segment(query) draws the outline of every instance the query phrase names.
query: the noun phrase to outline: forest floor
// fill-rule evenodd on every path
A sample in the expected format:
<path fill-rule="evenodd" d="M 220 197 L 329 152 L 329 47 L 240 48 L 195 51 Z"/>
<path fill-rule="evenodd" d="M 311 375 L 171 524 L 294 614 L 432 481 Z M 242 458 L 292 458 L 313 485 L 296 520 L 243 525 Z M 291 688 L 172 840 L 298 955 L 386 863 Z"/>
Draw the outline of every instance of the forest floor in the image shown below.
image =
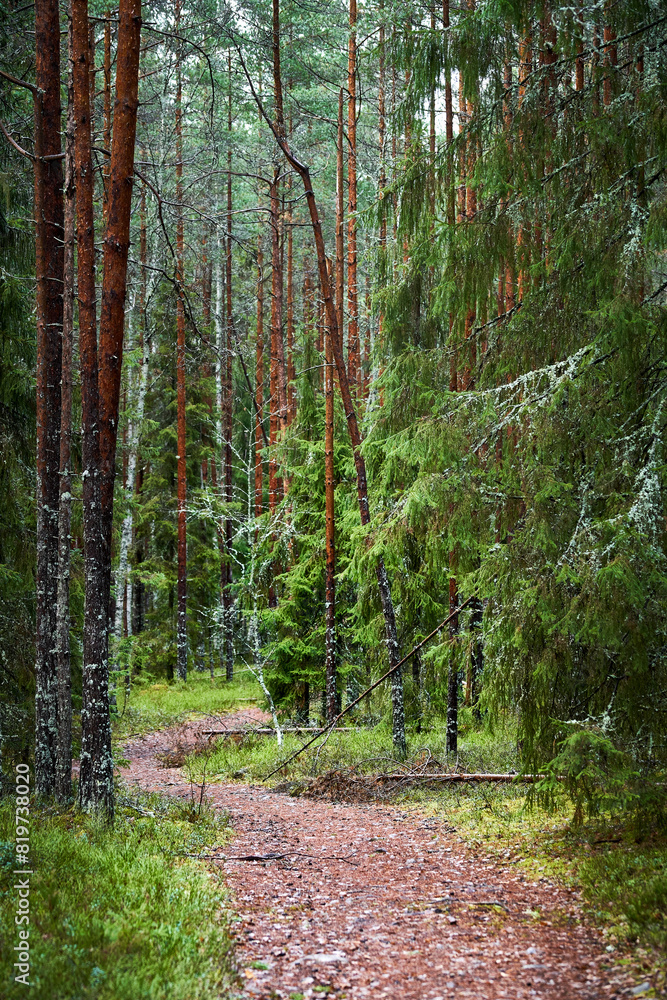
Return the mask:
<path fill-rule="evenodd" d="M 227 813 L 234 836 L 222 846 L 206 848 L 206 862 L 221 870 L 231 894 L 240 998 L 300 1000 L 324 995 L 357 1000 L 399 996 L 405 1000 L 536 998 L 564 1000 L 660 996 L 656 981 L 622 949 L 613 949 L 586 917 L 580 893 L 555 880 L 527 875 L 515 864 L 469 846 L 445 820 L 420 809 L 387 804 L 340 802 L 291 796 L 266 786 L 228 782 L 203 785 L 187 774 L 187 754 L 202 745 L 201 730 L 219 725 L 221 719 L 200 719 L 124 741 L 121 778 L 131 788 L 173 796 L 191 803 L 193 810 L 208 808 Z M 266 718 L 257 708 L 224 715 L 225 726 L 255 725 Z"/>

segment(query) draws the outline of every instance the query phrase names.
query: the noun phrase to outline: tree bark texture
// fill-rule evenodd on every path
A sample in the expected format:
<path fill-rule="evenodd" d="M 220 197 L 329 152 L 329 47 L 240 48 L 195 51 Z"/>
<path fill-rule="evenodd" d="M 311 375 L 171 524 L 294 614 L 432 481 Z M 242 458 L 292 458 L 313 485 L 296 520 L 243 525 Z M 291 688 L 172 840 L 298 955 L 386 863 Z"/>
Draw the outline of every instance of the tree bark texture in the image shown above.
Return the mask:
<path fill-rule="evenodd" d="M 74 95 L 72 70 L 73 50 L 71 18 L 68 32 L 67 117 L 65 139 L 65 170 L 63 300 L 63 325 L 61 371 L 60 471 L 58 524 L 58 559 L 56 633 L 58 702 L 57 708 L 58 732 L 55 789 L 58 802 L 67 803 L 72 796 L 72 751 L 71 728 L 72 723 L 69 593 L 70 576 L 71 486 L 72 376 L 74 309 L 75 176 L 74 147 Z"/>
<path fill-rule="evenodd" d="M 452 644 L 450 656 L 448 675 L 446 749 L 447 753 L 457 753 L 458 732 L 458 697 L 459 675 L 455 651 Z M 459 625 L 459 616 L 454 614 L 458 605 L 457 578 L 453 575 L 455 567 L 455 554 L 450 551 L 450 570 L 449 591 L 449 610 L 452 617 L 449 623 L 449 635 L 451 641 L 458 635 Z"/>
<path fill-rule="evenodd" d="M 186 505 L 187 478 L 186 447 L 185 323 L 183 292 L 184 282 L 184 236 L 182 172 L 182 82 L 179 50 L 177 66 L 176 105 L 175 109 L 176 153 L 176 192 L 177 214 L 176 263 L 176 279 L 178 288 L 177 307 L 177 505 L 177 670 L 179 678 L 185 682 L 187 678 L 188 643 L 187 632 L 187 562 Z M 176 0 L 175 9 L 176 32 L 179 30 L 181 5 L 180 0 Z"/>
<path fill-rule="evenodd" d="M 325 557 L 325 625 L 326 719 L 329 724 L 335 719 L 338 711 L 337 687 L 335 594 L 335 520 L 334 497 L 334 443 L 333 356 L 329 331 L 325 330 L 325 518 L 326 522 Z"/>
<path fill-rule="evenodd" d="M 63 191 L 62 166 L 59 160 L 46 161 L 40 158 L 61 153 L 59 7 L 55 0 L 37 0 L 35 8 L 36 56 L 34 202 L 35 206 L 37 353 L 36 390 L 37 456 L 37 538 L 36 605 L 35 778 L 37 795 L 47 796 L 53 793 L 55 785 L 57 737 L 57 658 L 55 649 L 58 557 L 58 525 L 61 395 L 61 340 L 63 316 Z"/>
<path fill-rule="evenodd" d="M 263 249 L 262 232 L 258 236 L 257 261 L 257 315 L 256 338 L 256 403 L 255 426 L 255 517 L 260 517 L 263 512 L 263 470 L 262 455 L 263 443 L 262 426 L 264 395 L 264 303 L 263 280 Z"/>
<path fill-rule="evenodd" d="M 226 680 L 230 682 L 233 678 L 234 657 L 233 634 L 232 559 L 233 525 L 230 508 L 233 498 L 232 435 L 233 379 L 232 362 L 234 349 L 233 334 L 232 263 L 232 151 L 231 147 L 232 129 L 232 74 L 230 49 L 228 56 L 229 89 L 228 100 L 227 200 L 226 303 L 227 348 L 225 362 L 225 388 L 223 430 L 224 436 L 224 499 L 227 509 L 225 520 L 225 555 L 223 593 Z"/>
<path fill-rule="evenodd" d="M 80 89 L 81 108 L 87 119 L 82 129 L 77 121 L 76 136 L 82 130 L 81 173 L 77 172 L 77 192 L 84 181 L 85 203 L 79 198 L 78 231 L 90 245 L 90 266 L 86 260 L 85 324 L 88 350 L 85 366 L 90 402 L 87 436 L 89 478 L 93 480 L 87 506 L 91 564 L 86 550 L 86 622 L 84 628 L 84 648 L 81 763 L 78 801 L 83 809 L 104 812 L 109 820 L 113 817 L 113 774 L 108 693 L 108 618 L 111 577 L 111 547 L 116 450 L 125 313 L 126 284 L 138 98 L 138 80 L 141 22 L 141 0 L 120 0 L 119 13 L 116 88 L 104 246 L 104 263 L 100 320 L 99 359 L 95 343 L 95 305 L 92 195 L 93 191 L 90 164 L 90 105 L 84 106 L 83 87 L 75 88 L 75 103 Z M 87 2 L 76 0 L 79 20 L 79 54 L 74 63 L 85 61 L 83 50 L 83 23 L 87 18 Z M 79 235 L 80 339 L 81 335 L 81 239 Z M 97 461 L 99 475 L 91 473 Z M 93 525 L 93 510 L 97 516 L 97 526 Z M 91 422 L 96 409 L 98 422 Z M 88 635 L 88 652 L 86 656 L 86 631 Z"/>
<path fill-rule="evenodd" d="M 275 167 L 270 192 L 270 215 L 272 258 L 271 341 L 270 376 L 270 443 L 275 446 L 286 423 L 285 362 L 282 329 L 282 304 L 283 282 L 282 263 L 280 249 L 280 221 L 279 170 Z M 274 453 L 270 459 L 269 476 L 269 504 L 271 512 L 275 511 L 282 498 L 282 485 L 279 479 L 277 461 Z"/>
<path fill-rule="evenodd" d="M 335 304 L 338 328 L 342 332 L 344 320 L 344 272 L 345 268 L 344 251 L 344 152 L 343 107 L 344 97 L 342 88 L 339 93 L 337 147 L 337 175 L 335 245 L 336 249 L 335 264 Z M 350 356 L 348 352 L 348 372 L 350 365 Z M 325 374 L 325 389 L 326 387 L 326 372 Z"/>
<path fill-rule="evenodd" d="M 293 243 L 292 175 L 288 176 L 287 197 L 288 201 L 287 214 L 287 320 L 287 370 L 286 374 L 287 388 L 287 408 L 286 425 L 290 426 L 296 414 L 296 397 L 294 352 L 295 348 L 294 337 L 294 286 Z"/>
<path fill-rule="evenodd" d="M 361 374 L 358 311 L 357 266 L 357 225 L 356 221 L 357 199 L 357 185 L 356 102 L 356 62 L 357 58 L 356 35 L 357 5 L 355 0 L 350 0 L 349 12 L 348 73 L 348 287 L 348 363 L 349 378 L 353 394 L 358 400 L 361 395 Z M 343 327 L 340 323 L 341 336 Z"/>
<path fill-rule="evenodd" d="M 113 793 L 100 787 L 105 784 L 105 740 L 99 743 L 97 729 L 98 714 L 109 711 L 106 660 L 106 622 L 108 609 L 103 594 L 103 552 L 100 513 L 99 402 L 94 239 L 94 181 L 91 153 L 91 118 L 89 80 L 89 60 L 90 54 L 87 0 L 72 0 L 73 52 L 73 69 L 77 219 L 79 342 L 81 370 L 83 515 L 85 595 L 83 646 L 82 739 L 79 792 L 79 804 L 83 810 L 95 810 L 99 796 L 113 808 Z"/>

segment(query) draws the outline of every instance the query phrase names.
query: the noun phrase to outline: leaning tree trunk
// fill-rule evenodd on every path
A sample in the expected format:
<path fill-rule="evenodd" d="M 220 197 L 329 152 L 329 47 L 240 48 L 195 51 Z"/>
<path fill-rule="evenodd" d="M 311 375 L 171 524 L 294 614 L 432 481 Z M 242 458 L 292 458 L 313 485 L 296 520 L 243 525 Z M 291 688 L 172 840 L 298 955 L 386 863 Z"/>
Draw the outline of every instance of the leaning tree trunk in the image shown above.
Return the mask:
<path fill-rule="evenodd" d="M 61 367 L 60 483 L 58 522 L 58 565 L 56 629 L 58 707 L 58 743 L 55 787 L 57 799 L 62 803 L 69 802 L 72 793 L 71 684 L 69 592 L 70 575 L 71 485 L 72 373 L 74 302 L 75 180 L 74 145 L 74 98 L 72 69 L 72 26 L 70 21 L 68 36 L 68 53 L 70 64 L 68 75 L 68 106 L 65 149 L 64 265 L 62 358 Z"/>
<path fill-rule="evenodd" d="M 87 578 L 86 603 L 95 603 L 96 621 L 87 616 L 86 629 L 95 637 L 87 658 L 84 650 L 84 671 L 82 717 L 82 742 L 79 801 L 82 808 L 93 811 L 103 811 L 110 820 L 113 816 L 113 773 L 108 692 L 108 615 L 111 575 L 111 547 L 116 450 L 125 313 L 126 286 L 138 97 L 138 81 L 141 23 L 141 0 L 120 0 L 115 107 L 109 177 L 109 193 L 105 228 L 98 375 L 99 433 L 99 553 L 94 553 L 94 563 Z M 76 0 L 82 18 L 87 19 L 87 2 Z M 95 436 L 95 428 L 89 428 L 89 434 Z M 92 174 L 90 187 L 92 203 Z"/>
<path fill-rule="evenodd" d="M 61 134 L 59 3 L 55 0 L 35 0 L 36 55 L 34 197 L 35 211 L 37 352 L 36 391 L 37 457 L 36 663 L 35 678 L 35 778 L 37 794 L 50 796 L 55 788 L 57 740 L 57 658 L 55 649 L 58 557 L 59 443 L 61 408 L 61 337 L 63 318 L 63 192 L 62 165 L 59 156 L 61 152 Z"/>
<path fill-rule="evenodd" d="M 357 477 L 357 490 L 361 521 L 364 526 L 370 522 L 365 462 L 361 450 L 361 439 L 344 359 L 341 335 L 338 325 L 335 306 L 331 293 L 331 284 L 327 270 L 327 259 L 319 214 L 312 186 L 309 168 L 295 157 L 288 145 L 280 125 L 283 118 L 281 105 L 277 114 L 278 126 L 265 116 L 285 157 L 302 179 L 313 231 L 321 287 L 331 336 L 332 348 L 339 380 L 339 386 L 353 452 Z M 394 609 L 389 582 L 383 557 L 379 556 L 376 563 L 376 573 L 385 626 L 385 636 L 391 669 L 399 663 L 399 651 Z M 394 748 L 397 755 L 404 757 L 407 752 L 405 728 L 402 673 L 400 668 L 392 673 L 392 724 Z M 276 68 L 276 60 L 279 53 L 279 0 L 273 0 L 274 46 L 274 81 L 277 77 L 276 100 L 281 93 L 279 74 L 279 60 Z"/>

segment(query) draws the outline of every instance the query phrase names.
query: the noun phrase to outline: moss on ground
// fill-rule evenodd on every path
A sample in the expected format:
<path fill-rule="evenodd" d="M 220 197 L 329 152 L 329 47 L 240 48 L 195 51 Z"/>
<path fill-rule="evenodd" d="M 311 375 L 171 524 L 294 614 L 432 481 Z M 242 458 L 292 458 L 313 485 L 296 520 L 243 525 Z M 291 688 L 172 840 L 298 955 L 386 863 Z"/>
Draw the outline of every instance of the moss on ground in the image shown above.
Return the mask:
<path fill-rule="evenodd" d="M 77 812 L 32 808 L 30 822 L 30 914 L 31 996 L 43 1000 L 209 1000 L 225 995 L 232 980 L 232 950 L 223 884 L 217 875 L 193 857 L 208 846 L 226 841 L 228 834 L 225 820 L 155 796 L 128 799 L 121 788 L 115 825 L 112 830 Z M 25 996 L 26 986 L 14 981 L 14 947 L 18 940 L 14 919 L 17 902 L 14 845 L 14 802 L 10 799 L 0 803 L 0 975 L 6 1000 Z"/>

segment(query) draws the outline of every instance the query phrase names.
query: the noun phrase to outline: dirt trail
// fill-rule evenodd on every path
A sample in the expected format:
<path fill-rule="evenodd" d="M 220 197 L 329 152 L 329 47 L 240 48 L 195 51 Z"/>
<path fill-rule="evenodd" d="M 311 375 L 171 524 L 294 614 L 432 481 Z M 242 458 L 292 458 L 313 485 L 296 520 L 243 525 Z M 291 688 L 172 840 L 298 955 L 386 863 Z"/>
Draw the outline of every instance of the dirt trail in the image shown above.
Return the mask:
<path fill-rule="evenodd" d="M 359 999 L 387 997 L 416 1000 L 529 998 L 594 1000 L 642 995 L 638 980 L 614 964 L 597 933 L 580 922 L 578 896 L 543 879 L 532 883 L 513 867 L 467 851 L 446 824 L 391 807 L 304 800 L 245 784 L 221 784 L 208 787 L 209 802 L 229 813 L 235 837 L 220 850 L 222 867 L 241 921 L 237 924 L 237 962 L 243 984 L 239 997 L 260 999 L 323 996 Z M 160 767 L 158 757 L 180 746 L 193 745 L 203 724 L 199 722 L 127 742 L 125 751 L 131 765 L 120 770 L 127 783 L 189 799 L 192 790 L 179 769 Z M 224 718 L 227 725 L 261 717 L 257 709 Z M 272 861 L 240 861 L 230 855 L 289 855 Z"/>

